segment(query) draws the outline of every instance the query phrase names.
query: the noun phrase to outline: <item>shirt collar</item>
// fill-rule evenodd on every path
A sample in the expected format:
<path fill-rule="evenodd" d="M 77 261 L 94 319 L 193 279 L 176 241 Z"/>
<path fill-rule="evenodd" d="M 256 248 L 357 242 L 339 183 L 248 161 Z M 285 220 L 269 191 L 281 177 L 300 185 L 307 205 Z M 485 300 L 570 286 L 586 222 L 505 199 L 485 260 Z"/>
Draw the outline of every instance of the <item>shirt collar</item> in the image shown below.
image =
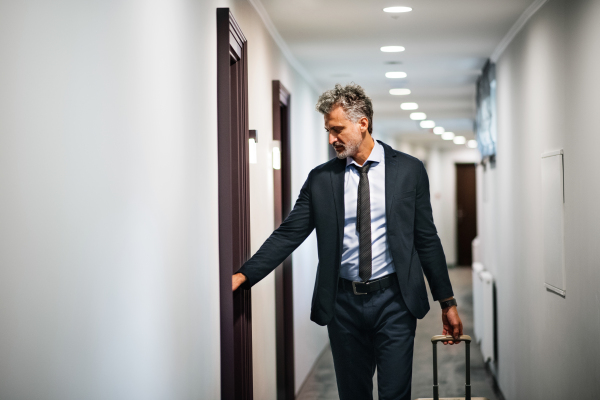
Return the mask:
<path fill-rule="evenodd" d="M 382 145 L 376 140 L 374 140 L 375 145 L 365 163 L 369 161 L 376 163 L 382 163 L 384 159 L 384 150 Z M 346 168 L 352 164 L 359 166 L 357 162 L 351 157 L 346 157 Z"/>

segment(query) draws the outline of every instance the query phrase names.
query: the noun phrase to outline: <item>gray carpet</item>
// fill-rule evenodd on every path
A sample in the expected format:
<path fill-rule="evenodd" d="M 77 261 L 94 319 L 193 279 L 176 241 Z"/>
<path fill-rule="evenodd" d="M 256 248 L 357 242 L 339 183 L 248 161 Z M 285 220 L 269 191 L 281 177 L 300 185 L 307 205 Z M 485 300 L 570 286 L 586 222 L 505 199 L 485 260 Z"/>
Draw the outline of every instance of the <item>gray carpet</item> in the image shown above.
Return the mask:
<path fill-rule="evenodd" d="M 432 398 L 432 353 L 431 336 L 441 333 L 441 312 L 438 304 L 433 302 L 430 295 L 430 301 L 432 309 L 424 319 L 418 321 L 415 342 L 412 388 L 412 398 Z M 465 368 L 465 344 L 449 346 L 438 344 L 438 356 L 440 392 L 440 397 L 455 397 L 464 396 Z M 328 346 L 321 355 L 303 385 L 297 397 L 298 400 L 339 400 L 331 351 Z M 464 267 L 450 269 L 450 275 L 456 297 L 459 304 L 458 308 L 464 327 L 464 333 L 473 336 L 471 269 Z M 493 389 L 493 382 L 486 372 L 479 346 L 473 342 L 471 346 L 471 380 L 473 396 L 486 397 L 490 400 L 500 400 L 496 395 Z M 378 399 L 375 374 L 374 381 L 374 399 Z"/>

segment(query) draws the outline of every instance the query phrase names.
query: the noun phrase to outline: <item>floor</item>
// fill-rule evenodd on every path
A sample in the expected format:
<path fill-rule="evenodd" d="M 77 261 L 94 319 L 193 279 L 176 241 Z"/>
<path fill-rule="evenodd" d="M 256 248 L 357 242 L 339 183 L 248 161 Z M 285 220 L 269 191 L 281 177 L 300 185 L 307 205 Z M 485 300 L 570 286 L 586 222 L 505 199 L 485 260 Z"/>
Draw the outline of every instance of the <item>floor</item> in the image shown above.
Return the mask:
<path fill-rule="evenodd" d="M 413 368 L 412 391 L 412 399 L 432 398 L 432 353 L 431 336 L 442 333 L 441 314 L 438 304 L 433 302 L 430 295 L 431 310 L 426 317 L 418 321 L 415 343 Z M 464 344 L 449 346 L 438 344 L 438 372 L 440 391 L 440 397 L 449 397 L 464 396 L 465 368 Z M 322 353 L 302 387 L 297 397 L 298 400 L 339 400 L 331 351 L 328 346 Z M 471 269 L 467 267 L 458 267 L 449 270 L 451 279 L 464 329 L 464 333 L 472 335 L 473 329 Z M 486 372 L 479 346 L 473 342 L 471 346 L 471 374 L 472 396 L 486 397 L 490 400 L 502 400 L 494 389 L 493 380 L 490 375 Z M 378 399 L 375 373 L 374 380 L 374 400 Z"/>

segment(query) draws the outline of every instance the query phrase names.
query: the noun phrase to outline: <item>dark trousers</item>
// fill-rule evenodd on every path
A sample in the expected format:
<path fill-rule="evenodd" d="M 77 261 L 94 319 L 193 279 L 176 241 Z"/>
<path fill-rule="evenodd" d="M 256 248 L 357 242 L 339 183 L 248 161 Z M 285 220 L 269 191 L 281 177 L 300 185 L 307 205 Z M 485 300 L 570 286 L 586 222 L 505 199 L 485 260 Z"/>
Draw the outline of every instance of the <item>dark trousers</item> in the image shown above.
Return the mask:
<path fill-rule="evenodd" d="M 379 400 L 410 400 L 414 339 L 417 319 L 411 314 L 402 298 L 397 280 L 394 276 L 393 286 L 363 295 L 357 295 L 339 285 L 333 320 L 327 325 L 333 357 L 340 400 L 368 400 L 372 398 L 374 371 L 376 366 Z"/>

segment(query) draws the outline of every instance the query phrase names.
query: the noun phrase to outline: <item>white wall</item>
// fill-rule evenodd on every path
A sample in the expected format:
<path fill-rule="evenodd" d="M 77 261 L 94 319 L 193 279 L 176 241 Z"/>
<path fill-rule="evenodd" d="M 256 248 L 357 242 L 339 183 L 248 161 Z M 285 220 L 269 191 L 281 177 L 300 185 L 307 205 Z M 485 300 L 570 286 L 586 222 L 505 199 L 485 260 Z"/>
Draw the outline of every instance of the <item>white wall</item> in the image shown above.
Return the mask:
<path fill-rule="evenodd" d="M 329 341 L 326 327 L 319 326 L 310 320 L 310 310 L 313 290 L 315 283 L 318 261 L 316 237 L 314 232 L 293 255 L 294 272 L 293 276 L 294 286 L 294 323 L 295 357 L 295 384 L 297 393 L 315 362 Z M 311 169 L 318 164 L 325 162 L 328 158 L 328 138 L 323 128 L 323 117 L 314 110 L 317 97 L 307 88 L 299 88 L 294 92 L 296 97 L 292 101 L 292 144 L 293 148 L 292 189 L 294 201 L 296 199 Z"/>
<path fill-rule="evenodd" d="M 249 43 L 249 93 L 250 129 L 258 130 L 257 163 L 251 165 L 250 185 L 252 253 L 256 252 L 274 229 L 272 149 L 272 80 L 280 80 L 291 94 L 292 197 L 294 201 L 311 169 L 327 160 L 327 137 L 324 133 L 322 116 L 313 109 L 319 93 L 306 82 L 285 58 L 252 5 L 244 1 L 237 1 L 232 10 Z M 310 320 L 310 307 L 317 266 L 316 240 L 314 234 L 293 254 L 294 276 L 295 385 L 297 391 L 328 341 L 326 328 L 318 326 Z M 252 314 L 254 397 L 258 399 L 276 399 L 275 273 L 272 273 L 252 288 Z"/>
<path fill-rule="evenodd" d="M 497 63 L 498 99 L 498 140 L 496 169 L 478 170 L 478 180 L 485 183 L 478 196 L 481 214 L 479 231 L 483 241 L 484 263 L 497 279 L 499 352 L 496 373 L 506 399 L 555 399 L 596 398 L 600 392 L 600 343 L 594 337 L 600 329 L 600 248 L 597 243 L 600 232 L 598 200 L 600 196 L 600 182 L 597 177 L 597 150 L 600 146 L 596 116 L 599 105 L 600 79 L 597 72 L 600 56 L 597 40 L 600 35 L 600 1 L 567 0 L 550 0 L 529 22 L 510 45 Z M 562 148 L 565 152 L 565 225 L 566 299 L 545 291 L 542 257 L 541 156 L 542 152 Z M 484 191 L 489 198 L 483 202 Z"/>
<path fill-rule="evenodd" d="M 218 280 L 216 118 L 215 7 L 226 1 L 120 1 L 0 2 L 0 114 L 0 326 L 0 398 L 9 399 L 163 399 L 218 398 L 220 393 Z"/>
<path fill-rule="evenodd" d="M 178 0 L 145 2 L 75 1 L 0 2 L 0 215 L 0 399 L 215 399 L 220 398 L 217 187 L 216 60 L 216 8 L 231 6 L 250 42 L 250 123 L 266 139 L 271 129 L 270 79 L 281 79 L 293 92 L 295 161 L 304 156 L 304 163 L 294 168 L 293 186 L 296 192 L 309 168 L 324 159 L 325 150 L 317 147 L 314 115 L 309 113 L 315 95 L 282 58 L 246 2 Z M 267 321 L 255 337 L 255 353 L 264 355 L 265 366 L 256 368 L 257 377 L 273 375 L 256 386 L 261 398 L 273 398 L 274 364 L 273 280 L 269 278 L 255 289 L 255 312 L 256 322 Z M 272 224 L 272 175 L 264 160 L 269 140 L 258 141 L 261 163 L 252 167 L 252 245 L 255 250 Z M 303 333 L 316 344 L 324 344 L 321 332 L 312 328 L 301 310 L 311 295 L 297 290 L 299 309 L 297 313 L 298 374 L 302 375 L 315 351 L 304 350 Z M 309 243 L 296 257 L 307 261 L 308 280 L 314 279 L 314 245 Z"/>

